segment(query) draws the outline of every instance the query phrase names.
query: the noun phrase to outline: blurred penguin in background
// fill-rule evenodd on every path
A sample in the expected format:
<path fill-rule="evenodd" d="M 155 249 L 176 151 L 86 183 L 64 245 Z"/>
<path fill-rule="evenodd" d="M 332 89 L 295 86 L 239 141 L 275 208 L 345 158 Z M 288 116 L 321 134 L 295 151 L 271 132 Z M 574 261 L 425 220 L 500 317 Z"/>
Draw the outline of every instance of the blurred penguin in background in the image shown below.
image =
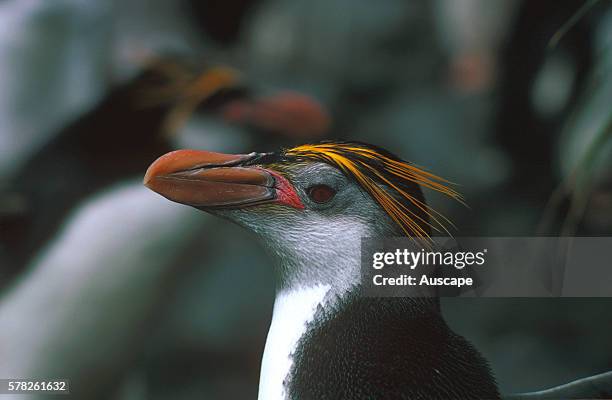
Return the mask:
<path fill-rule="evenodd" d="M 172 149 L 171 136 L 180 126 L 179 118 L 186 118 L 189 110 L 181 111 L 190 102 L 197 104 L 209 100 L 214 106 L 233 96 L 239 96 L 237 72 L 220 68 L 202 72 L 200 76 L 176 62 L 159 60 L 152 63 L 134 78 L 118 87 L 111 89 L 98 104 L 57 133 L 25 162 L 9 181 L 5 189 L 20 205 L 22 209 L 12 215 L 4 215 L 0 221 L 2 232 L 2 247 L 9 255 L 9 263 L 14 271 L 21 271 L 38 250 L 54 235 L 67 214 L 84 198 L 121 180 L 137 175 L 148 162 L 164 152 Z M 3 270 L 7 276 L 12 271 Z M 203 108 L 214 108 L 206 104 Z"/>

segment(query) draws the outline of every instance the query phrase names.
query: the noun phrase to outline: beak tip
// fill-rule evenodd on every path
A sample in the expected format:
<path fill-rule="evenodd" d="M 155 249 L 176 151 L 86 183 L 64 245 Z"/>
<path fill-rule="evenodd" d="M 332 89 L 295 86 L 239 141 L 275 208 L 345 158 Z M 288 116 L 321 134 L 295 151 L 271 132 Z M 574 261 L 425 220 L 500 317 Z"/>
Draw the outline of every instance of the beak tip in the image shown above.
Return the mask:
<path fill-rule="evenodd" d="M 146 177 L 143 180 L 143 185 L 147 188 L 151 190 L 153 190 L 151 183 L 151 179 Z"/>
<path fill-rule="evenodd" d="M 143 179 L 143 185 L 150 189 L 152 189 L 153 180 L 160 175 L 160 166 L 163 162 L 162 158 L 165 156 L 162 156 L 152 163 L 147 169 Z"/>
<path fill-rule="evenodd" d="M 155 177 L 159 175 L 159 162 L 161 157 L 160 157 L 148 167 L 143 179 L 143 185 L 148 188 L 154 191 L 153 186 L 153 181 Z"/>
<path fill-rule="evenodd" d="M 148 168 L 146 172 L 142 182 L 144 186 L 150 189 L 150 185 L 152 178 L 150 171 L 150 168 Z"/>
<path fill-rule="evenodd" d="M 148 168 L 143 179 L 143 185 L 152 190 L 155 191 L 153 186 L 155 178 L 172 172 L 176 169 L 177 158 L 179 160 L 183 157 L 183 153 L 191 153 L 191 150 L 177 150 L 165 154 L 156 159 Z"/>

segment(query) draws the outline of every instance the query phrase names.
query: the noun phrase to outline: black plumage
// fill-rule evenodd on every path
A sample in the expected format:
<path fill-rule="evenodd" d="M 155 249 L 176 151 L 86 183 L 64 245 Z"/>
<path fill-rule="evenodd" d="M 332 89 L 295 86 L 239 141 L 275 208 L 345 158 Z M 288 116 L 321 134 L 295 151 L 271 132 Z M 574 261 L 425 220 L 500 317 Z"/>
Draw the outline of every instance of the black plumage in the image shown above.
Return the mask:
<path fill-rule="evenodd" d="M 437 299 L 425 298 L 378 298 L 366 297 L 355 290 L 338 299 L 328 308 L 319 308 L 292 357 L 294 362 L 292 370 L 285 383 L 290 399 L 295 400 L 351 399 L 356 400 L 379 399 L 498 399 L 499 395 L 494 378 L 486 361 L 466 339 L 449 329 L 438 310 Z"/>

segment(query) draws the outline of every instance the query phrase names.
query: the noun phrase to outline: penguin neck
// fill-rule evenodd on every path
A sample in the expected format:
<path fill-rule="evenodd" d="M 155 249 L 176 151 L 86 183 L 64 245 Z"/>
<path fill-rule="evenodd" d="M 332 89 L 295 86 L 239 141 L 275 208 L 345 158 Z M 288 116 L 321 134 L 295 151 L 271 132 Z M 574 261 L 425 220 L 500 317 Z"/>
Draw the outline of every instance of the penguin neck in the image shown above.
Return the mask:
<path fill-rule="evenodd" d="M 324 235 L 312 237 L 307 240 L 302 236 L 297 236 L 295 240 L 280 238 L 276 242 L 273 237 L 267 243 L 276 259 L 275 269 L 277 292 L 277 296 L 286 295 L 293 292 L 301 292 L 311 288 L 325 286 L 337 294 L 341 294 L 358 285 L 361 277 L 360 265 L 361 261 L 361 236 L 367 236 L 367 232 L 352 229 L 352 234 L 339 240 Z"/>

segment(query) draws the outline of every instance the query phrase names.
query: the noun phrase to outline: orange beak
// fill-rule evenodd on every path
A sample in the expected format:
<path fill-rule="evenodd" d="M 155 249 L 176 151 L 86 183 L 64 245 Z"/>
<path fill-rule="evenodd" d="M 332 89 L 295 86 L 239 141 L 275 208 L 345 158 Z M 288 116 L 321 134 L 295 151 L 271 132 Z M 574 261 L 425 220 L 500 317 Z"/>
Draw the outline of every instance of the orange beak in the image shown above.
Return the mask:
<path fill-rule="evenodd" d="M 170 200 L 203 209 L 228 208 L 240 208 L 267 203 L 276 203 L 300 209 L 304 207 L 292 184 L 284 177 L 277 172 L 255 165 L 247 164 L 261 157 L 260 152 L 243 155 L 232 155 L 196 150 L 178 150 L 166 154 L 155 161 L 148 169 L 144 178 L 144 185 Z"/>

